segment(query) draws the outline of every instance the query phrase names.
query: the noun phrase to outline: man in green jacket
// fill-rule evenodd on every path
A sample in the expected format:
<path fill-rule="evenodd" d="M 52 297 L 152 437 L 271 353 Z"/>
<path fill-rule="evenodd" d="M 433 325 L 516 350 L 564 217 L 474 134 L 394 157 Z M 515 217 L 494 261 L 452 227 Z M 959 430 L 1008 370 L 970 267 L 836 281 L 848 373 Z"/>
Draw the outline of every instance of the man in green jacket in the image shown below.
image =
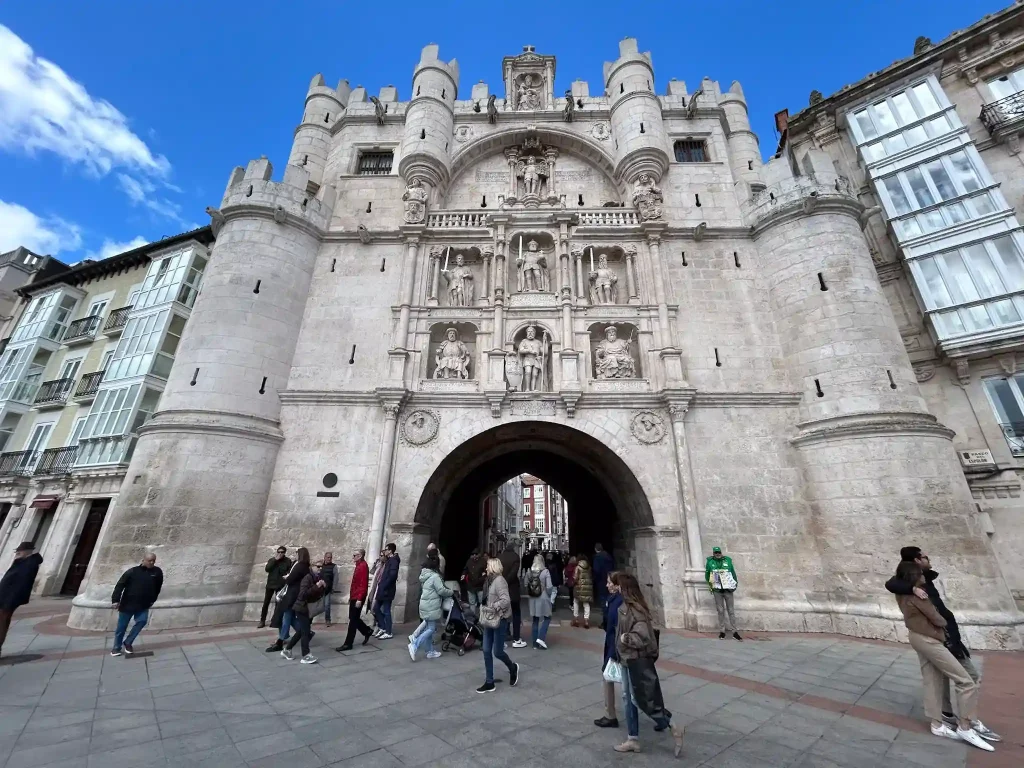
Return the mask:
<path fill-rule="evenodd" d="M 711 557 L 706 558 L 706 580 L 713 595 L 720 626 L 719 638 L 723 639 L 729 631 L 736 640 L 743 640 L 735 627 L 734 602 L 733 595 L 738 585 L 736 574 L 731 558 L 723 555 L 720 547 L 715 546 Z"/>

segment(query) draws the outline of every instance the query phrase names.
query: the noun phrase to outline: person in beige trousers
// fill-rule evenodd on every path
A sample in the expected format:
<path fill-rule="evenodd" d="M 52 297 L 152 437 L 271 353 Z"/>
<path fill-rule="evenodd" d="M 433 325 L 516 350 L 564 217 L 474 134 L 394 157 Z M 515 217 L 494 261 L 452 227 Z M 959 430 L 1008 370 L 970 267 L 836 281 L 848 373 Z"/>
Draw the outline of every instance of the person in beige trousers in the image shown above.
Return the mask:
<path fill-rule="evenodd" d="M 978 685 L 944 644 L 946 622 L 929 599 L 910 594 L 896 596 L 897 603 L 903 615 L 911 646 L 918 655 L 923 679 L 925 712 L 931 721 L 932 735 L 963 741 L 985 751 L 994 751 L 994 747 L 981 737 L 971 723 L 977 719 Z M 947 680 L 953 683 L 956 694 L 959 725 L 955 730 L 944 722 L 942 716 L 943 687 L 948 685 Z M 915 562 L 902 561 L 897 569 L 897 576 L 918 588 L 923 588 L 925 580 L 922 568 Z"/>

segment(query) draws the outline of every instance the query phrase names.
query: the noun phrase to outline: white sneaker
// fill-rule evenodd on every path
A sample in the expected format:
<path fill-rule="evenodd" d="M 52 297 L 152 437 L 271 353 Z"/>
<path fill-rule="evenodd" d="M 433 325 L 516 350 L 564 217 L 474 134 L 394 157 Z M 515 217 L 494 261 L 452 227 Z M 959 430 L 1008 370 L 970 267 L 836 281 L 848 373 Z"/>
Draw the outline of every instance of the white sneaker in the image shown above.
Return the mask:
<path fill-rule="evenodd" d="M 431 660 L 439 658 L 442 656 L 441 652 L 434 650 L 435 651 L 430 651 L 426 654 L 426 658 Z"/>
<path fill-rule="evenodd" d="M 958 730 L 956 730 L 943 723 L 938 727 L 932 726 L 931 731 L 933 735 L 947 738 L 958 741 L 962 740 L 958 734 Z"/>
<path fill-rule="evenodd" d="M 383 632 L 377 637 L 382 640 L 385 639 L 389 639 L 393 638 L 393 635 L 389 633 Z"/>
<path fill-rule="evenodd" d="M 984 725 L 983 721 L 975 720 L 971 722 L 973 730 L 979 734 L 984 739 L 991 742 L 1001 742 L 1001 736 Z"/>
<path fill-rule="evenodd" d="M 414 644 L 410 642 L 407 647 L 410 658 L 414 663 L 416 660 L 416 648 Z"/>
<path fill-rule="evenodd" d="M 415 643 L 416 639 L 415 635 L 412 635 L 412 634 L 408 636 L 409 643 L 411 644 Z"/>
<path fill-rule="evenodd" d="M 280 653 L 282 657 L 288 660 L 294 660 L 294 658 L 291 651 L 287 649 L 283 649 Z"/>
<path fill-rule="evenodd" d="M 524 640 L 521 639 L 513 641 L 512 646 L 514 648 L 525 648 L 528 644 Z"/>
<path fill-rule="evenodd" d="M 994 747 L 981 737 L 979 733 L 972 728 L 966 729 L 958 728 L 956 732 L 960 739 L 976 747 L 985 751 L 994 751 Z"/>
<path fill-rule="evenodd" d="M 545 641 L 539 639 L 536 641 L 536 645 L 543 649 L 548 649 L 548 647 Z"/>
<path fill-rule="evenodd" d="M 310 654 L 305 655 L 300 661 L 301 664 L 314 664 L 318 662 L 318 658 Z"/>

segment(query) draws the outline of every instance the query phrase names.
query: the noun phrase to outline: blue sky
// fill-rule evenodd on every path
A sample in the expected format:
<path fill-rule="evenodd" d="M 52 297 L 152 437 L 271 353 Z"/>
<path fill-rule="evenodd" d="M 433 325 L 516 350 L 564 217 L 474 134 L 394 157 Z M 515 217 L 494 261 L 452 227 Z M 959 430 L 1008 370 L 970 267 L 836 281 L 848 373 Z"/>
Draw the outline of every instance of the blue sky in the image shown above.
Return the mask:
<path fill-rule="evenodd" d="M 321 71 L 331 85 L 343 77 L 375 94 L 381 85 L 396 84 L 401 100 L 408 99 L 413 68 L 424 43 L 437 42 L 445 59 L 458 58 L 461 72 L 460 97 L 467 98 L 472 84 L 484 79 L 501 97 L 501 59 L 532 43 L 540 53 L 557 55 L 556 94 L 576 79 L 588 80 L 593 95 L 602 92 L 602 62 L 616 58 L 618 39 L 633 35 L 653 57 L 659 94 L 673 76 L 694 89 L 704 75 L 720 81 L 725 90 L 734 79 L 742 83 L 764 154 L 775 148 L 773 113 L 782 108 L 799 111 L 813 88 L 828 94 L 911 53 L 918 34 L 938 40 L 1009 4 L 1008 0 L 865 0 L 826 3 L 821 0 L 609 3 L 568 1 L 543 3 L 397 2 L 386 3 L 153 0 L 107 1 L 4 0 L 0 5 L 0 252 L 20 243 L 68 261 L 103 256 L 208 222 L 203 208 L 218 204 L 231 169 L 265 153 L 282 171 L 310 78 Z"/>

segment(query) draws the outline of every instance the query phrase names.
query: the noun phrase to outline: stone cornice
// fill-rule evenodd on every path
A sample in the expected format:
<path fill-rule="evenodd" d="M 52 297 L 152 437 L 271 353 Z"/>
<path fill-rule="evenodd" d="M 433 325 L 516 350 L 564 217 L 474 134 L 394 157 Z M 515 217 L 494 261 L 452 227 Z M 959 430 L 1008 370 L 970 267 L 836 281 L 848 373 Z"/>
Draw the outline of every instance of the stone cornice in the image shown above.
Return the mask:
<path fill-rule="evenodd" d="M 798 435 L 790 439 L 792 444 L 800 445 L 831 440 L 864 437 L 903 435 L 922 435 L 942 438 L 951 441 L 956 432 L 940 424 L 932 414 L 908 412 L 876 412 L 853 414 L 820 420 L 798 423 Z"/>
<path fill-rule="evenodd" d="M 259 218 L 277 222 L 279 224 L 286 224 L 322 240 L 325 236 L 325 232 L 304 218 L 288 212 L 281 208 L 273 209 L 264 205 L 252 204 L 234 204 L 221 209 L 220 213 L 224 216 L 224 223 L 237 218 Z M 283 215 L 284 221 L 277 221 Z"/>
<path fill-rule="evenodd" d="M 697 391 L 690 407 L 719 408 L 746 407 L 797 407 L 800 403 L 804 394 L 798 392 L 709 392 Z"/>
<path fill-rule="evenodd" d="M 851 197 L 836 196 L 819 198 L 811 212 L 804 211 L 804 200 L 794 200 L 788 203 L 784 203 L 766 215 L 757 223 L 751 227 L 750 234 L 755 240 L 770 229 L 783 223 L 824 213 L 832 213 L 849 216 L 856 219 L 863 210 L 863 205 Z"/>
<path fill-rule="evenodd" d="M 348 405 L 379 406 L 380 400 L 376 393 L 371 391 L 337 391 L 315 390 L 285 390 L 278 393 L 282 405 Z"/>
<path fill-rule="evenodd" d="M 277 421 L 249 415 L 221 411 L 180 409 L 158 412 L 152 419 L 137 430 L 139 435 L 166 433 L 192 433 L 199 432 L 251 438 L 271 442 L 282 442 L 284 437 Z"/>

